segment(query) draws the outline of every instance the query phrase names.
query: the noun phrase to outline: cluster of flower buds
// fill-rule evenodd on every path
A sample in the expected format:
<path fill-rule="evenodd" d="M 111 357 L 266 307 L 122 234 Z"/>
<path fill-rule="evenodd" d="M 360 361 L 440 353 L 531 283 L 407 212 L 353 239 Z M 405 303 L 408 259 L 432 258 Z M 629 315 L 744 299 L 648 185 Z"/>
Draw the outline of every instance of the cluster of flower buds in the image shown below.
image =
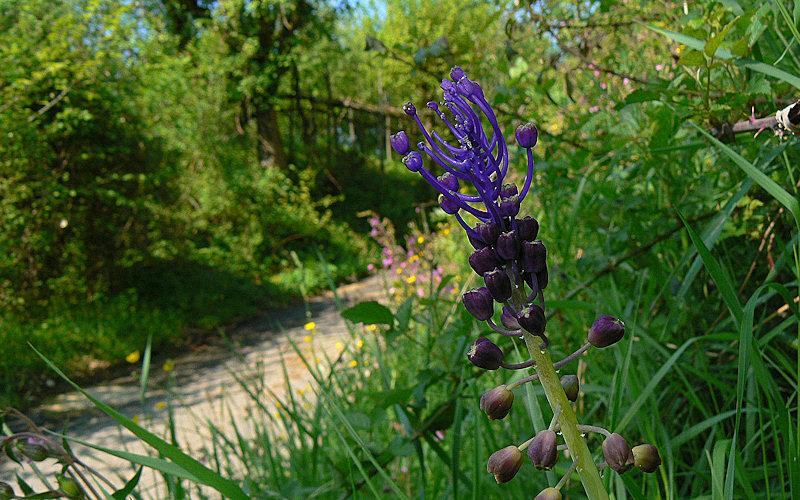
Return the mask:
<path fill-rule="evenodd" d="M 9 500 L 15 498 L 66 498 L 72 500 L 81 500 L 87 498 L 87 492 L 92 491 L 98 496 L 86 473 L 78 471 L 79 467 L 90 474 L 94 472 L 58 442 L 46 436 L 43 431 L 19 411 L 9 408 L 0 412 L 0 420 L 8 416 L 15 417 L 28 426 L 30 430 L 10 434 L 0 439 L 0 448 L 2 455 L 19 464 L 52 460 L 61 465 L 61 471 L 55 475 L 57 488 L 53 489 L 48 482 L 44 482 L 49 490 L 32 494 L 28 491 L 24 497 L 17 497 L 12 486 L 0 480 L 0 500 Z"/>
<path fill-rule="evenodd" d="M 540 224 L 533 216 L 520 216 L 521 204 L 530 191 L 533 175 L 533 148 L 538 142 L 538 129 L 530 122 L 517 127 L 515 137 L 527 155 L 527 173 L 521 188 L 505 181 L 509 165 L 509 152 L 503 133 L 480 85 L 469 79 L 461 68 L 455 66 L 441 85 L 444 97 L 442 104 L 428 102 L 427 107 L 435 112 L 459 143 L 449 143 L 436 132 L 429 132 L 417 114 L 417 108 L 410 102 L 403 107 L 406 114 L 413 118 L 425 140 L 417 143 L 417 150 L 412 150 L 408 135 L 403 130 L 391 137 L 392 145 L 408 169 L 419 174 L 440 193 L 439 204 L 443 211 L 454 216 L 464 229 L 474 250 L 469 258 L 470 267 L 483 279 L 484 285 L 465 292 L 462 297 L 466 311 L 498 333 L 513 338 L 538 338 L 541 352 L 549 346 L 544 290 L 549 282 L 546 247 L 538 237 Z M 487 468 L 500 483 L 513 478 L 523 464 L 525 448 L 535 468 L 548 471 L 557 463 L 559 446 L 557 435 L 560 407 L 555 408 L 551 425 L 520 446 L 510 445 L 496 452 L 489 458 Z M 603 446 L 608 466 L 623 473 L 628 463 L 650 472 L 660 464 L 657 451 L 649 444 L 625 450 L 611 433 Z M 600 348 L 611 346 L 625 336 L 624 322 L 612 316 L 601 316 L 589 329 L 586 345 L 552 365 L 556 369 L 577 358 L 592 346 Z M 533 359 L 517 363 L 507 363 L 504 351 L 487 337 L 480 337 L 468 350 L 467 357 L 475 366 L 488 370 L 508 369 L 513 370 L 526 369 L 537 365 Z M 508 416 L 514 400 L 513 388 L 539 378 L 535 374 L 489 390 L 480 398 L 480 407 L 492 421 Z M 578 377 L 564 374 L 561 378 L 561 385 L 568 401 L 575 402 L 579 393 Z M 540 493 L 536 500 L 561 499 L 560 489 L 571 468 L 559 484 Z M 436 177 L 425 165 L 424 154 L 429 164 L 444 172 Z M 496 302 L 501 310 L 499 324 L 494 322 Z M 464 213 L 474 219 L 474 226 L 464 219 Z M 450 110 L 450 119 L 441 108 Z"/>

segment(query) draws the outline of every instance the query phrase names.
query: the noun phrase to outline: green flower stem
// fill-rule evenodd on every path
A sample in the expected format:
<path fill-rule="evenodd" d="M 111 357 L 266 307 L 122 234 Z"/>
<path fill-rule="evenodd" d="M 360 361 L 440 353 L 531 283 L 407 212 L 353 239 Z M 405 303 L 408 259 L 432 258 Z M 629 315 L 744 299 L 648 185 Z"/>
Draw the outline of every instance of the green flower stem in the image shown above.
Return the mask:
<path fill-rule="evenodd" d="M 594 462 L 593 457 L 578 427 L 577 418 L 563 388 L 548 350 L 540 348 L 542 339 L 522 330 L 523 337 L 532 359 L 535 363 L 536 372 L 542 385 L 550 406 L 554 411 L 560 404 L 561 414 L 558 422 L 572 459 L 575 463 L 582 483 L 589 500 L 609 500 L 598 469 Z M 521 310 L 526 301 L 524 285 L 508 264 L 505 269 L 514 284 L 512 299 L 513 303 L 517 310 Z M 543 295 L 539 295 L 543 305 Z"/>
<path fill-rule="evenodd" d="M 578 427 L 577 418 L 565 393 L 548 351 L 540 349 L 541 339 L 524 331 L 524 339 L 530 353 L 536 364 L 536 370 L 551 408 L 561 407 L 561 415 L 559 419 L 562 434 L 570 452 L 571 458 L 575 461 L 577 470 L 589 500 L 605 500 L 609 499 L 590 451 Z"/>

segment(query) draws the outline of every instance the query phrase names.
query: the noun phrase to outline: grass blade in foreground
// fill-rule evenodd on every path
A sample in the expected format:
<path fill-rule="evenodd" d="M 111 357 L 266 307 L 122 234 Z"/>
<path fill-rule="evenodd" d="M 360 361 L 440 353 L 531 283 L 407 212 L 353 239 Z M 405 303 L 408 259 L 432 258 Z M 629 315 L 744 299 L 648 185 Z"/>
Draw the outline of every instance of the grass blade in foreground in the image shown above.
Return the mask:
<path fill-rule="evenodd" d="M 101 410 L 121 425 L 129 430 L 139 438 L 180 467 L 197 478 L 198 482 L 213 488 L 219 492 L 227 498 L 246 500 L 250 497 L 234 482 L 223 477 L 183 452 L 179 449 L 139 426 L 113 408 L 99 400 L 77 385 L 46 357 L 31 345 L 32 349 L 48 366 L 73 387 L 84 395 Z"/>

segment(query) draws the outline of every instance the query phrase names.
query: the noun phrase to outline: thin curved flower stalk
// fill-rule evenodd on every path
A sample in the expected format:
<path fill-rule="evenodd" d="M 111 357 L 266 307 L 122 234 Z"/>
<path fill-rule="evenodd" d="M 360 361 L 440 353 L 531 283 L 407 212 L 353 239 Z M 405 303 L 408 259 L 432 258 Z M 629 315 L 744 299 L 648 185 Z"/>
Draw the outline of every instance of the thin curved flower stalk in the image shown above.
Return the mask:
<path fill-rule="evenodd" d="M 499 123 L 479 84 L 469 79 L 461 68 L 455 66 L 441 84 L 443 103 L 428 102 L 427 107 L 439 117 L 456 141 L 448 142 L 437 131 L 428 131 L 418 115 L 416 106 L 409 102 L 402 109 L 413 119 L 423 138 L 413 151 L 407 132 L 401 131 L 391 137 L 392 145 L 408 169 L 419 174 L 440 193 L 439 206 L 447 213 L 453 215 L 464 229 L 474 250 L 469 259 L 470 266 L 484 281 L 484 285 L 465 292 L 462 297 L 465 308 L 480 321 L 484 321 L 502 338 L 523 338 L 531 357 L 528 361 L 506 364 L 503 350 L 487 337 L 480 337 L 469 349 L 467 357 L 476 366 L 490 370 L 504 369 L 513 370 L 535 369 L 535 373 L 510 384 L 491 389 L 481 397 L 480 407 L 492 421 L 509 415 L 514 399 L 513 389 L 525 383 L 541 382 L 554 416 L 549 428 L 532 431 L 532 438 L 518 445 L 512 444 L 496 452 L 488 459 L 487 468 L 500 483 L 511 480 L 523 464 L 525 449 L 536 469 L 551 469 L 557 461 L 557 449 L 567 448 L 573 461 L 567 474 L 577 471 L 587 495 L 591 500 L 609 499 L 599 472 L 605 466 L 622 474 L 634 465 L 647 472 L 654 472 L 662 461 L 653 445 L 629 446 L 622 436 L 598 427 L 580 425 L 571 404 L 579 394 L 578 379 L 573 375 L 558 376 L 556 369 L 575 359 L 592 346 L 604 349 L 622 339 L 625 330 L 622 321 L 611 316 L 599 317 L 588 331 L 588 342 L 563 360 L 554 363 L 550 356 L 544 292 L 549 282 L 546 247 L 538 237 L 540 223 L 533 217 L 519 215 L 531 188 L 534 170 L 533 149 L 538 140 L 538 129 L 530 122 L 516 128 L 517 143 L 527 151 L 527 174 L 521 187 L 505 181 L 509 166 L 509 151 Z M 586 432 L 599 432 L 607 437 L 601 446 L 605 461 L 597 465 L 584 437 Z M 546 488 L 536 498 L 540 500 L 559 500 L 566 479 L 562 478 L 556 485 Z M 558 445 L 556 431 L 560 431 L 565 445 Z M 496 308 L 501 310 L 498 324 L 495 320 Z"/>

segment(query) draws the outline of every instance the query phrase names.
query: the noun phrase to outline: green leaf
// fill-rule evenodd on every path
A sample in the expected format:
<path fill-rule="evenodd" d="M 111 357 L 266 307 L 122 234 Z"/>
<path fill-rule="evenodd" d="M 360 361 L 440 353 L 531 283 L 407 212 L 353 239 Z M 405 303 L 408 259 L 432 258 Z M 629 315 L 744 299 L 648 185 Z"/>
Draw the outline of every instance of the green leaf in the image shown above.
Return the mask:
<path fill-rule="evenodd" d="M 695 50 L 691 50 L 682 55 L 678 62 L 680 64 L 688 66 L 706 66 L 706 61 L 705 57 L 701 51 Z"/>
<path fill-rule="evenodd" d="M 139 426 L 116 410 L 96 398 L 68 378 L 60 369 L 41 353 L 29 344 L 36 354 L 55 372 L 62 378 L 91 401 L 100 409 L 121 425 L 126 428 L 143 441 L 171 460 L 177 465 L 197 478 L 197 482 L 212 487 L 225 496 L 230 498 L 245 500 L 249 498 L 236 483 L 223 477 L 205 466 L 179 449 Z"/>
<path fill-rule="evenodd" d="M 111 495 L 115 500 L 124 500 L 131 494 L 138 483 L 140 479 L 143 467 L 139 467 L 135 475 L 120 489 L 116 491 Z"/>
<path fill-rule="evenodd" d="M 712 255 L 704 243 L 702 239 L 692 228 L 679 212 L 679 216 L 683 222 L 693 243 L 697 250 L 707 270 L 714 281 L 722 297 L 734 319 L 736 324 L 740 324 L 743 313 L 741 304 L 736 294 L 731 278 L 727 272 Z"/>
<path fill-rule="evenodd" d="M 788 83 L 798 89 L 800 89 L 800 78 L 787 72 L 770 65 L 761 62 L 743 58 L 738 58 L 734 61 L 736 65 L 745 67 L 748 69 L 768 75 Z M 696 50 L 703 50 L 706 44 L 701 40 L 685 35 L 649 25 L 645 25 L 647 28 L 652 30 Z M 726 60 L 736 57 L 727 49 L 721 48 L 716 51 L 715 56 L 718 59 Z"/>
<path fill-rule="evenodd" d="M 732 21 L 725 26 L 722 31 L 707 41 L 703 49 L 705 54 L 710 57 L 714 57 L 715 54 L 720 45 L 724 40 L 731 28 L 740 18 L 738 17 Z"/>
<path fill-rule="evenodd" d="M 692 123 L 691 125 L 704 135 L 716 146 L 729 157 L 757 183 L 766 191 L 789 210 L 798 224 L 800 224 L 800 204 L 796 198 L 782 188 L 774 181 L 748 161 L 732 149 L 715 138 L 696 124 Z"/>
<path fill-rule="evenodd" d="M 34 493 L 34 490 L 20 477 L 18 473 L 14 473 L 16 474 L 17 483 L 24 495 L 30 495 Z"/>
<path fill-rule="evenodd" d="M 381 324 L 392 325 L 394 320 L 392 312 L 386 307 L 375 301 L 368 301 L 360 303 L 341 312 L 341 316 L 346 319 L 357 323 L 372 324 Z"/>

